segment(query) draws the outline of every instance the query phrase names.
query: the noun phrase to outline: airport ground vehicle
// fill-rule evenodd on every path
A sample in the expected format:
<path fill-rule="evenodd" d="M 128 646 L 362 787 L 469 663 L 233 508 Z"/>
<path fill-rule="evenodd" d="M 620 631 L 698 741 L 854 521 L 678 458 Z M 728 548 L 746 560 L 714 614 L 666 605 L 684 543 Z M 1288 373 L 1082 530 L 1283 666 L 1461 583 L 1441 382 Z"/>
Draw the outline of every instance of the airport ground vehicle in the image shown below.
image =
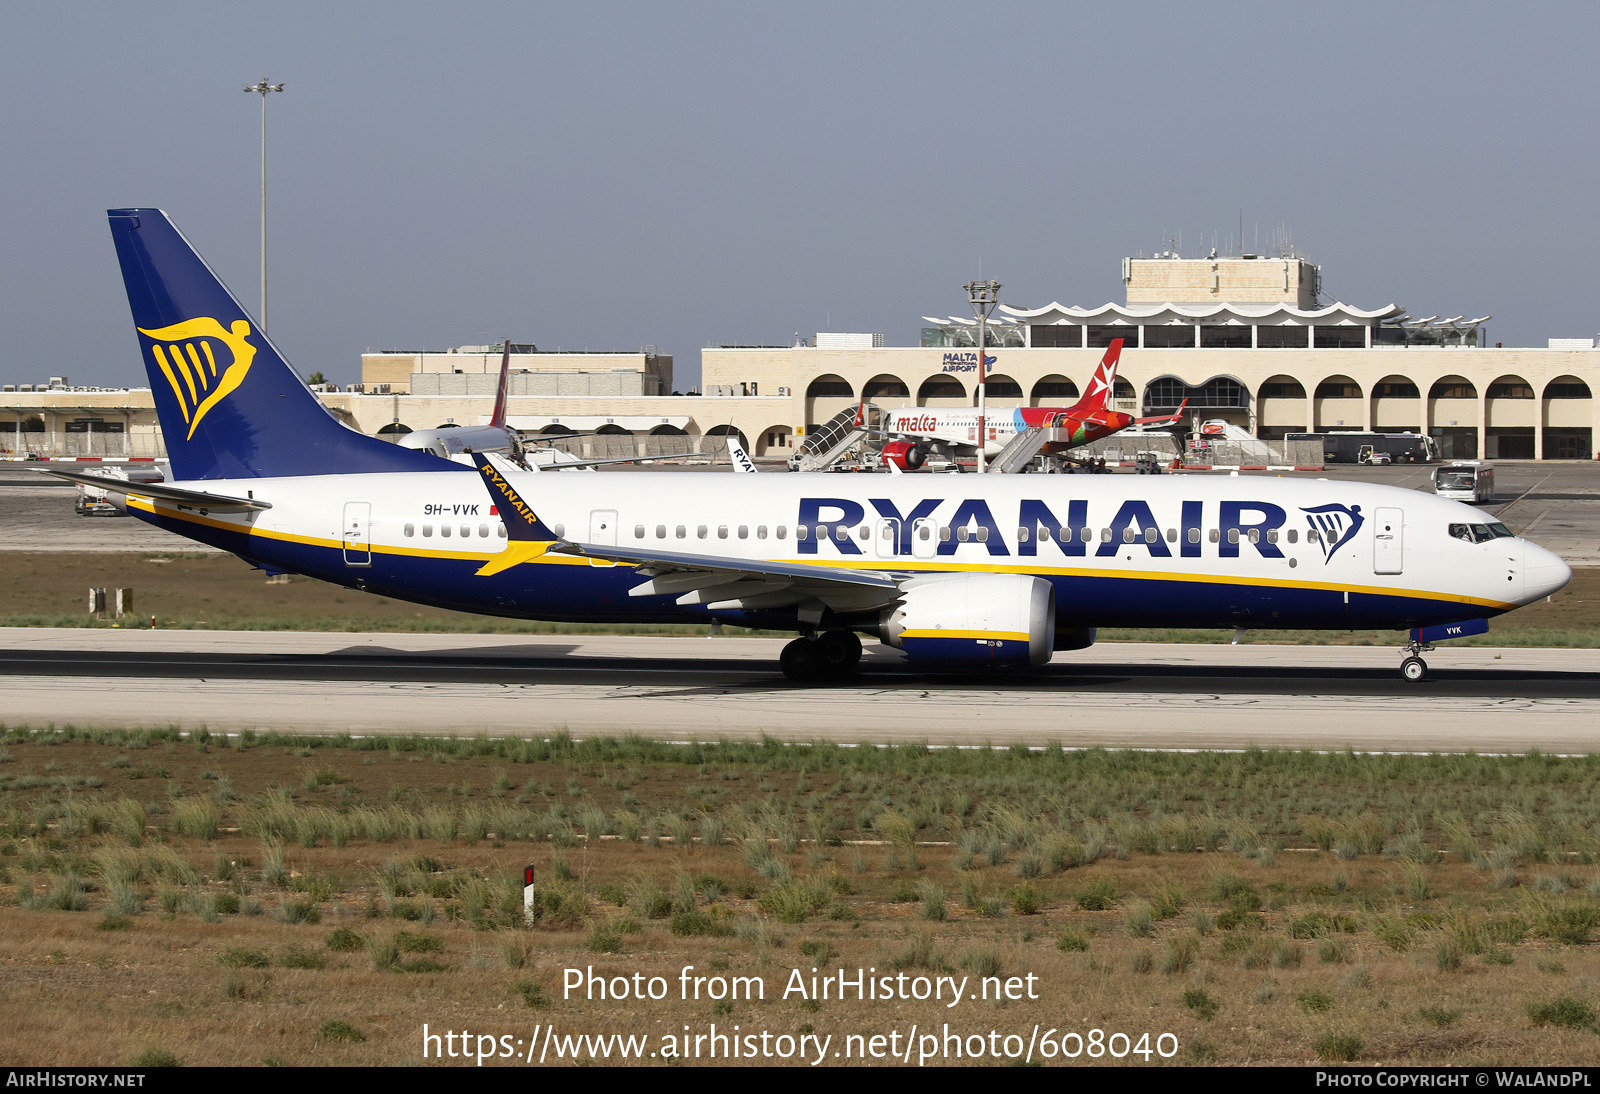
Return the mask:
<path fill-rule="evenodd" d="M 1494 495 L 1494 469 L 1492 464 L 1480 461 L 1458 461 L 1434 470 L 1435 493 L 1440 497 L 1475 503 L 1491 501 Z"/>
<path fill-rule="evenodd" d="M 152 524 L 229 551 L 263 568 L 297 573 L 390 597 L 482 614 L 567 621 L 725 623 L 799 632 L 780 658 L 786 676 L 809 681 L 854 670 L 865 633 L 927 669 L 1026 669 L 1093 642 L 1097 627 L 1411 628 L 1410 655 L 1565 586 L 1572 571 L 1559 557 L 1507 532 L 1468 542 L 1449 533 L 1451 523 L 1485 524 L 1479 511 L 1452 501 L 1378 484 L 1251 477 L 697 475 L 689 473 L 566 475 L 521 469 L 499 455 L 474 452 L 471 466 L 361 435 L 327 412 L 162 211 L 123 208 L 108 215 L 170 458 L 173 482 L 134 486 L 79 472 L 48 472 L 108 489 L 115 501 Z"/>
<path fill-rule="evenodd" d="M 100 515 L 117 516 L 124 515 L 124 511 L 109 500 L 106 488 L 79 482 L 77 486 L 74 509 L 78 515 Z M 138 483 L 159 483 L 166 480 L 162 470 L 155 462 L 125 464 L 102 463 L 99 468 L 101 474 L 109 478 Z"/>
<path fill-rule="evenodd" d="M 1347 431 L 1321 433 L 1290 433 L 1284 438 L 1289 441 L 1320 441 L 1323 445 L 1326 463 L 1362 463 L 1361 455 L 1363 446 L 1388 453 L 1394 463 L 1431 462 L 1437 458 L 1437 450 L 1433 438 L 1417 433 L 1386 433 Z"/>

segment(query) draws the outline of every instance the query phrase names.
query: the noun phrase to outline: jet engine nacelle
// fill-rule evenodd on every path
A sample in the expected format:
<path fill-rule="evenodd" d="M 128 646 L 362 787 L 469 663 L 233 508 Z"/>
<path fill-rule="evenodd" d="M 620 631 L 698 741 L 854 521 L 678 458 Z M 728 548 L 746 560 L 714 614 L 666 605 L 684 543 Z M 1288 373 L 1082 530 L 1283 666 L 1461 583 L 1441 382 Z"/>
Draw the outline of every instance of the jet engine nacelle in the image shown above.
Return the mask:
<path fill-rule="evenodd" d="M 1056 606 L 1053 586 L 1044 579 L 1022 575 L 976 573 L 925 579 L 906 588 L 898 605 L 885 613 L 879 626 L 882 642 L 905 652 L 911 661 L 975 667 L 1037 667 L 1049 661 L 1054 651 Z"/>
<path fill-rule="evenodd" d="M 914 470 L 920 468 L 925 462 L 928 452 L 926 446 L 911 441 L 892 441 L 884 444 L 880 456 L 885 462 L 892 463 L 904 470 Z"/>

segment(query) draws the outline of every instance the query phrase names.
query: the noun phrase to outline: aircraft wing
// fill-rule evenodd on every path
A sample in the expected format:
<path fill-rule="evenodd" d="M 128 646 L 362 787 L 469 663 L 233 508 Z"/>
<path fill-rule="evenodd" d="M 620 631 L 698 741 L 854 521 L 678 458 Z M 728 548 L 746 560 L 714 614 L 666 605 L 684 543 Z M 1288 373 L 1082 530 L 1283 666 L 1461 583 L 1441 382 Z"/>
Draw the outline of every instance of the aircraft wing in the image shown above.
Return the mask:
<path fill-rule="evenodd" d="M 892 590 L 899 588 L 896 580 L 883 572 L 845 569 L 805 564 L 701 555 L 691 553 L 635 549 L 562 540 L 549 549 L 550 553 L 577 555 L 638 566 L 643 573 L 662 574 L 686 571 L 719 571 L 759 577 L 785 578 Z"/>
<path fill-rule="evenodd" d="M 119 494 L 146 497 L 169 502 L 188 508 L 226 512 L 235 511 L 258 511 L 272 508 L 272 503 L 251 498 L 240 498 L 181 488 L 163 484 L 141 483 L 88 473 L 43 468 L 39 472 Z"/>

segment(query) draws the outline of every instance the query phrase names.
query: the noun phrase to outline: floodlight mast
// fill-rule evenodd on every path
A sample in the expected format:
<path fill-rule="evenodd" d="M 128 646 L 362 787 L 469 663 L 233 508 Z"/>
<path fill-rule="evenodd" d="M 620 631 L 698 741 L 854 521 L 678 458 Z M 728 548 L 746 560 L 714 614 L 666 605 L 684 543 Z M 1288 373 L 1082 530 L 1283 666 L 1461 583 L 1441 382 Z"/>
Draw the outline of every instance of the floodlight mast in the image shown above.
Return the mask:
<path fill-rule="evenodd" d="M 978 321 L 977 355 L 978 359 L 977 473 L 986 473 L 986 462 L 985 449 L 987 441 L 986 424 L 986 322 L 996 305 L 1001 284 L 993 280 L 971 281 L 964 286 L 969 298 L 969 302 Z"/>
<path fill-rule="evenodd" d="M 271 84 L 263 77 L 257 84 L 244 86 L 245 93 L 258 92 L 261 97 L 261 172 L 260 195 L 260 305 L 259 322 L 264 334 L 267 326 L 267 246 L 266 223 L 267 212 L 266 201 L 266 103 L 269 92 L 283 92 L 284 84 Z"/>

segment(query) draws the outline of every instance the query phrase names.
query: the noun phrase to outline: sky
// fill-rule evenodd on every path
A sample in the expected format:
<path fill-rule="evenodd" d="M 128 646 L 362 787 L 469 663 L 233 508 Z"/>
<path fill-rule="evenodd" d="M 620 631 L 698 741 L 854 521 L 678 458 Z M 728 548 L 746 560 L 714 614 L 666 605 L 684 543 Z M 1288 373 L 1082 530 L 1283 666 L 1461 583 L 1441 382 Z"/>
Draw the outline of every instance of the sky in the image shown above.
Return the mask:
<path fill-rule="evenodd" d="M 1597 237 L 1600 143 L 1590 131 L 1599 85 L 1600 6 L 1571 4 L 1292 4 L 586 3 L 31 3 L 9 2 L 0 18 L 0 381 L 145 385 L 103 210 L 128 206 L 163 207 L 251 311 L 258 300 L 260 97 L 242 89 L 263 76 L 286 87 L 268 101 L 269 331 L 299 370 L 352 383 L 365 349 L 445 347 L 510 339 L 569 349 L 659 349 L 674 355 L 678 387 L 697 383 L 701 347 L 726 343 L 786 344 L 820 330 L 882 332 L 890 345 L 916 344 L 922 315 L 969 314 L 961 285 L 983 272 L 1012 306 L 1121 303 L 1120 258 L 1182 232 L 1185 250 L 1227 249 L 1243 215 L 1247 244 L 1287 227 L 1333 297 L 1363 308 L 1399 303 L 1416 315 L 1490 315 L 1489 340 L 1524 346 L 1600 331 L 1589 241 Z"/>

